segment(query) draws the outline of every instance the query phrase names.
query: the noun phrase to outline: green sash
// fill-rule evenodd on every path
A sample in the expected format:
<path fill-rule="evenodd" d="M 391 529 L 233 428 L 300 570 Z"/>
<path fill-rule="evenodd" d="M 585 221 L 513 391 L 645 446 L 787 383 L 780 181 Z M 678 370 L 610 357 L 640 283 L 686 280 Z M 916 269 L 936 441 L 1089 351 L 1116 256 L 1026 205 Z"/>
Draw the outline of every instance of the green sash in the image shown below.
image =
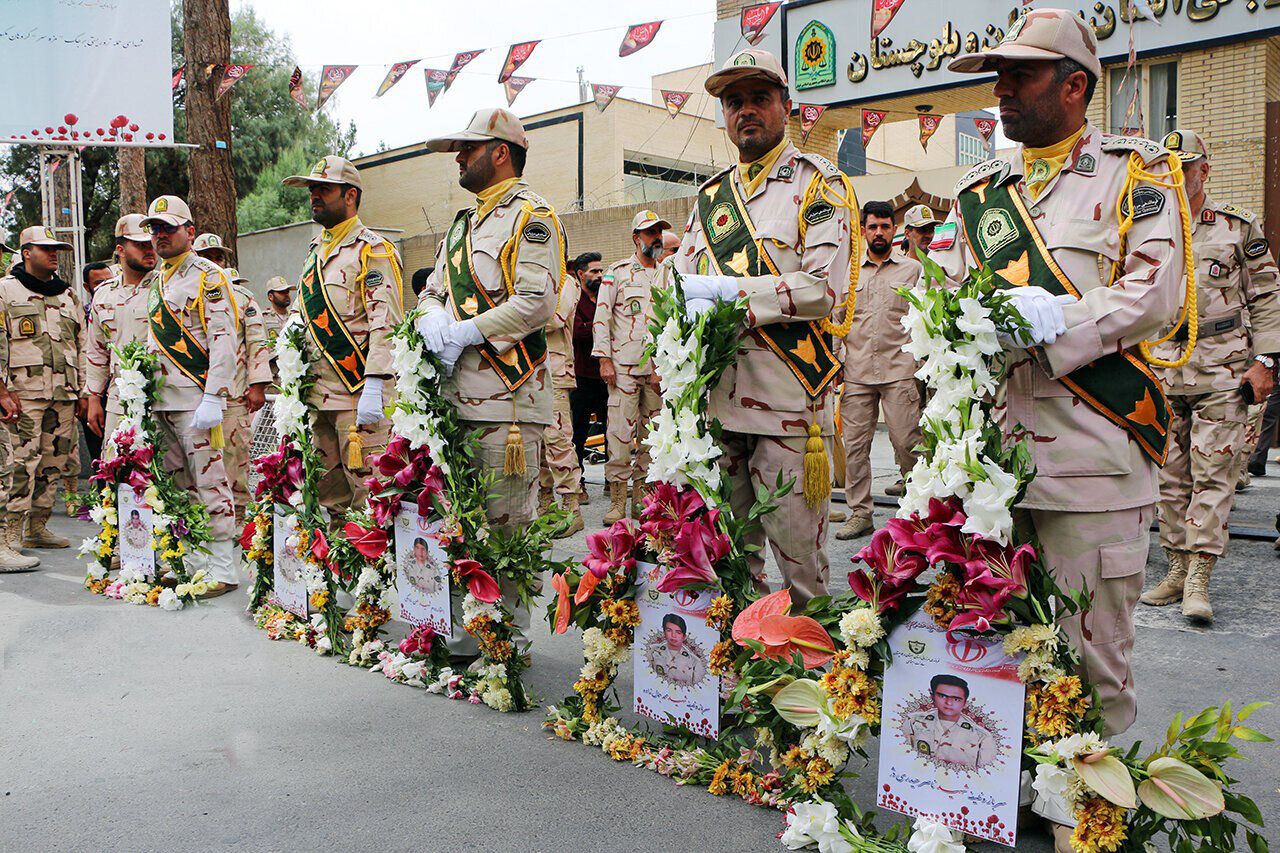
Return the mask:
<path fill-rule="evenodd" d="M 984 180 L 959 193 L 958 199 L 968 244 L 979 264 L 987 266 L 1011 286 L 1037 285 L 1054 294 L 1082 296 L 1053 259 L 1031 216 L 1012 185 Z M 1137 354 L 1128 351 L 1110 353 L 1060 379 L 1084 404 L 1127 431 L 1150 458 L 1163 465 L 1167 451 L 1167 431 L 1170 421 L 1168 404 L 1160 382 Z"/>
<path fill-rule="evenodd" d="M 446 238 L 444 263 L 455 316 L 459 320 L 471 319 L 497 306 L 485 289 L 479 285 L 472 263 L 472 251 L 470 209 L 458 212 Z M 545 330 L 541 329 L 531 333 L 502 355 L 487 341 L 479 346 L 481 354 L 495 370 L 509 391 L 513 392 L 533 376 L 536 368 L 545 361 L 547 348 Z M 509 242 L 502 250 L 501 256 L 505 257 L 516 248 Z M 512 236 L 512 241 L 519 240 L 519 233 Z"/>
<path fill-rule="evenodd" d="M 711 260 L 715 274 L 739 277 L 762 275 L 781 275 L 768 254 L 762 250 L 746 206 L 729 174 L 716 184 L 703 188 L 698 197 L 697 212 L 707 243 Z M 817 398 L 842 373 L 842 367 L 832 351 L 829 336 L 822 332 L 816 321 L 796 321 L 770 324 L 749 329 L 751 335 L 770 349 L 788 366 L 811 398 Z M 699 268 L 698 274 L 709 274 L 712 270 Z"/>
<path fill-rule="evenodd" d="M 326 288 L 317 245 L 308 259 L 300 282 L 301 296 L 300 303 L 310 336 L 323 357 L 332 367 L 348 392 L 354 394 L 363 387 L 368 343 L 357 343 L 342 321 L 340 314 L 333 305 Z"/>
<path fill-rule="evenodd" d="M 162 276 L 158 274 L 152 286 L 149 298 L 149 323 L 152 336 L 163 353 L 174 366 L 204 391 L 210 363 L 208 351 L 199 343 L 165 301 L 162 294 Z"/>

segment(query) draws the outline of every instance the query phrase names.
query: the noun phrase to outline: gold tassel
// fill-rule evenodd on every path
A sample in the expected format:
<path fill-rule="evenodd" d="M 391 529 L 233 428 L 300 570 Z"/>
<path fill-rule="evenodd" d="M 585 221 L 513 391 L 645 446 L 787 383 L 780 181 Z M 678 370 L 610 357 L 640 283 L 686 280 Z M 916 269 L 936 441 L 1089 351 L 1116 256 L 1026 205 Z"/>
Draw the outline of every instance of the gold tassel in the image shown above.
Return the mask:
<path fill-rule="evenodd" d="M 526 462 L 520 426 L 513 422 L 509 428 L 505 449 L 504 475 L 513 477 L 523 475 L 526 468 Z"/>
<path fill-rule="evenodd" d="M 348 470 L 354 470 L 363 467 L 364 462 L 362 441 L 358 431 L 357 427 L 354 423 L 349 427 L 348 434 L 348 443 L 347 466 Z"/>
<path fill-rule="evenodd" d="M 806 503 L 812 508 L 829 499 L 831 491 L 831 471 L 830 464 L 820 426 L 814 421 L 809 427 L 803 462 L 803 493 Z"/>
<path fill-rule="evenodd" d="M 215 450 L 222 450 L 225 446 L 225 440 L 223 427 L 220 422 L 210 429 L 210 447 Z"/>

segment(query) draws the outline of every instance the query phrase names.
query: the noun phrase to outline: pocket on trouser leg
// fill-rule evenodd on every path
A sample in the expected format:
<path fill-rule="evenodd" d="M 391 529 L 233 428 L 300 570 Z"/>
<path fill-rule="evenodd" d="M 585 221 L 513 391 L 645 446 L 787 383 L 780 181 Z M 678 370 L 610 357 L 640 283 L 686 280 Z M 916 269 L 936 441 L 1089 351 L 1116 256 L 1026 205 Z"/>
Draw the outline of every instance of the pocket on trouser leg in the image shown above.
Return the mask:
<path fill-rule="evenodd" d="M 1145 528 L 1139 536 L 1116 543 L 1099 546 L 1099 582 L 1093 593 L 1092 609 L 1084 616 L 1085 634 L 1093 644 L 1098 645 L 1131 639 L 1134 634 L 1133 613 L 1142 590 L 1144 573 L 1150 545 L 1150 541 Z"/>

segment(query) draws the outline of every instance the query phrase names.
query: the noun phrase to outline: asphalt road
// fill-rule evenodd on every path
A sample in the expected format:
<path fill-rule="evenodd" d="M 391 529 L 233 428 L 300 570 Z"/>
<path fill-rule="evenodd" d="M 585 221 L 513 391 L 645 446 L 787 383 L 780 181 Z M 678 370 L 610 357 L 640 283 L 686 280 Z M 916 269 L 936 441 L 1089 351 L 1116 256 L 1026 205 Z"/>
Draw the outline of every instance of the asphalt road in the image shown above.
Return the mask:
<path fill-rule="evenodd" d="M 327 660 L 296 644 L 269 642 L 243 612 L 243 591 L 176 615 L 92 596 L 80 588 L 83 570 L 70 551 L 46 552 L 40 570 L 0 578 L 0 850 L 285 850 L 338 849 L 534 851 L 775 851 L 781 814 L 692 788 L 684 789 L 651 772 L 614 763 L 597 749 L 551 739 L 540 729 L 542 714 L 506 715 L 387 682 L 383 677 Z M 1140 704 L 1138 724 L 1120 741 L 1159 740 L 1173 714 L 1221 702 L 1279 698 L 1279 561 L 1269 542 L 1235 542 L 1215 577 L 1213 602 L 1219 617 L 1210 631 L 1190 628 L 1173 609 L 1141 608 L 1135 661 Z M 578 633 L 552 638 L 538 621 L 530 686 L 544 704 L 567 694 L 581 662 Z M 1255 760 L 1233 768 L 1272 823 L 1280 821 L 1277 799 L 1280 765 L 1274 745 L 1249 745 Z M 1242 493 L 1237 514 L 1241 523 L 1268 527 L 1280 505 L 1280 476 Z M 867 540 L 831 543 L 832 586 L 843 587 L 848 558 Z M 873 803 L 874 767 L 850 785 L 858 802 Z M 51 527 L 76 541 L 91 532 L 89 525 L 57 517 Z M 1256 714 L 1251 725 L 1280 734 L 1280 711 L 1271 707 Z M 1052 849 L 1035 829 L 1023 831 L 1019 850 Z M 1152 586 L 1163 572 L 1163 556 L 1153 546 L 1147 582 Z M 605 508 L 598 496 L 586 510 L 589 524 L 598 524 Z M 565 554 L 585 553 L 581 535 L 559 545 Z M 628 705 L 630 673 L 618 678 Z M 888 471 L 878 469 L 877 487 L 893 481 Z M 877 437 L 877 466 L 886 459 Z"/>

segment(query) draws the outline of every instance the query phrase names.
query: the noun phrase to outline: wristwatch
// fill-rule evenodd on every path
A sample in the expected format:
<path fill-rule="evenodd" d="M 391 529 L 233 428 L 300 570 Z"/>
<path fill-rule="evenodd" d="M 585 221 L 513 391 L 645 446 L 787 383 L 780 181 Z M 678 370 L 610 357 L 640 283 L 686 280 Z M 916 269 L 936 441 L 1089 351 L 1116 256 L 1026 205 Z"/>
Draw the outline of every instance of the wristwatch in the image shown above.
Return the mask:
<path fill-rule="evenodd" d="M 1275 371 L 1277 363 L 1276 358 L 1270 355 L 1264 354 L 1256 355 L 1254 360 L 1270 370 Z"/>

